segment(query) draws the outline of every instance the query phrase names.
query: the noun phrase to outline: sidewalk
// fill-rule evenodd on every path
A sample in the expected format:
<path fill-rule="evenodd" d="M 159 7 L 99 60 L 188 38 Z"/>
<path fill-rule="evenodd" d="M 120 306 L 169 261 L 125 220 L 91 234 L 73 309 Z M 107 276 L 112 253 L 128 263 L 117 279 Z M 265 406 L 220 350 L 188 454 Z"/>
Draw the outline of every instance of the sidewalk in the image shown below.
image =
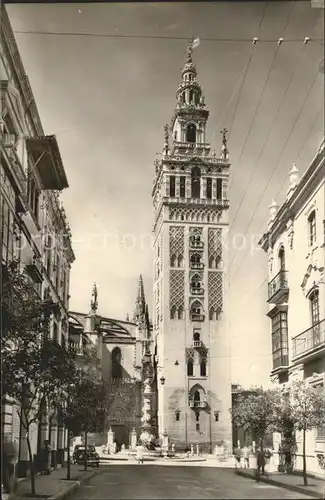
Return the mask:
<path fill-rule="evenodd" d="M 325 480 L 314 478 L 308 477 L 308 486 L 303 486 L 303 480 L 302 476 L 295 474 L 286 474 L 279 472 L 274 472 L 270 473 L 267 473 L 267 476 L 260 476 L 260 482 L 271 484 L 285 488 L 300 493 L 308 495 L 312 497 L 324 500 L 325 498 Z M 249 478 L 255 480 L 255 470 L 249 469 L 251 470 L 237 469 L 236 472 L 238 475 Z"/>
<path fill-rule="evenodd" d="M 18 483 L 15 493 L 10 495 L 3 495 L 3 500 L 29 500 L 35 498 L 39 500 L 62 500 L 71 495 L 80 485 L 89 480 L 98 473 L 98 469 L 89 468 L 87 472 L 84 471 L 82 466 L 71 465 L 71 481 L 66 481 L 67 472 L 67 468 L 65 467 L 55 470 L 49 475 L 38 475 L 35 480 L 36 486 L 36 494 L 34 498 L 31 493 L 31 488 L 30 479 L 24 479 Z"/>

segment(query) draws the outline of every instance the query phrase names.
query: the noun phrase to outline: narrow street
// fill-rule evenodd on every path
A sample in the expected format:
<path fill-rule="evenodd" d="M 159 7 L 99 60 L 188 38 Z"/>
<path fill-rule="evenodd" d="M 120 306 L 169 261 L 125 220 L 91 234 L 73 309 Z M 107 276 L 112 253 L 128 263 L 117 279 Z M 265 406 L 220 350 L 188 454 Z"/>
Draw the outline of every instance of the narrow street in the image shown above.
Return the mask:
<path fill-rule="evenodd" d="M 100 500 L 117 499 L 196 499 L 246 499 L 250 498 L 257 499 L 297 499 L 297 493 L 281 488 L 265 484 L 257 484 L 250 480 L 237 476 L 233 470 L 200 467 L 145 465 L 115 465 L 111 466 L 102 466 L 103 470 L 86 485 L 81 487 L 75 495 L 70 498 L 74 500 L 96 499 Z M 300 499 L 310 497 L 299 494 Z"/>

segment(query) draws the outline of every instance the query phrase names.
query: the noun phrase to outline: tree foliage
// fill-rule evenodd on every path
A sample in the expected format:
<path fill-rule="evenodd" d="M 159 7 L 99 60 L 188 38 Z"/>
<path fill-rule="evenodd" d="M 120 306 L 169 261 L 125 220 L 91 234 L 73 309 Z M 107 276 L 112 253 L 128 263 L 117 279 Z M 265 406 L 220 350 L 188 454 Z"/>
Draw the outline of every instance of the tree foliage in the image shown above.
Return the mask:
<path fill-rule="evenodd" d="M 26 432 L 31 474 L 32 493 L 35 493 L 35 480 L 32 451 L 29 436 L 29 430 L 32 423 L 41 421 L 44 416 L 62 406 L 67 396 L 67 390 L 76 374 L 74 353 L 50 338 L 49 329 L 51 309 L 49 303 L 44 303 L 34 291 L 33 285 L 25 274 L 20 272 L 17 263 L 12 263 L 7 269 L 3 282 L 2 305 L 3 318 L 1 344 L 2 364 L 1 368 L 3 396 L 12 398 L 18 405 L 18 411 L 21 423 Z"/>
<path fill-rule="evenodd" d="M 278 402 L 277 392 L 272 390 L 264 390 L 261 388 L 253 388 L 247 396 L 243 395 L 240 396 L 231 411 L 233 422 L 239 427 L 241 427 L 245 430 L 250 430 L 257 441 L 261 444 L 267 433 L 271 431 L 274 424 L 276 407 Z"/>

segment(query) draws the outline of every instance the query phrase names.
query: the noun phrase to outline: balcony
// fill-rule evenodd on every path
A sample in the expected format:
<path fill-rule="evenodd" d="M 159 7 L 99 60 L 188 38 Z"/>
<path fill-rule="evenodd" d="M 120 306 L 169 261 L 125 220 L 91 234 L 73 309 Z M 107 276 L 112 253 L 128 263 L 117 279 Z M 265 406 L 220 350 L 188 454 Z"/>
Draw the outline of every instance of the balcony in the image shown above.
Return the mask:
<path fill-rule="evenodd" d="M 204 289 L 202 288 L 191 288 L 190 293 L 191 295 L 200 296 L 204 295 Z"/>
<path fill-rule="evenodd" d="M 193 340 L 193 347 L 196 348 L 201 348 L 203 345 L 202 341 L 200 340 Z"/>
<path fill-rule="evenodd" d="M 191 316 L 191 320 L 194 321 L 200 322 L 204 321 L 205 317 L 203 314 L 192 313 Z"/>
<path fill-rule="evenodd" d="M 325 345 L 325 318 L 323 320 L 317 323 L 308 329 L 304 331 L 294 338 L 293 339 L 293 361 L 301 360 L 301 358 L 311 358 L 320 354 L 324 355 Z"/>
<path fill-rule="evenodd" d="M 203 241 L 197 241 L 190 239 L 189 243 L 189 247 L 195 249 L 201 249 L 203 250 L 204 245 Z"/>
<path fill-rule="evenodd" d="M 207 406 L 207 402 L 205 401 L 200 401 L 190 400 L 189 403 L 189 407 L 192 408 L 205 408 Z"/>
<path fill-rule="evenodd" d="M 32 279 L 34 283 L 42 283 L 43 281 L 42 265 L 41 261 L 37 259 L 33 259 L 30 263 L 25 266 L 26 271 Z"/>
<path fill-rule="evenodd" d="M 54 190 L 61 191 L 69 186 L 57 142 L 56 137 L 52 135 L 53 136 L 43 136 L 27 139 L 26 144 L 27 150 L 33 159 L 34 161 L 34 167 L 37 171 L 40 177 L 42 184 L 44 190 Z"/>
<path fill-rule="evenodd" d="M 276 304 L 284 301 L 287 299 L 289 291 L 287 278 L 288 272 L 286 271 L 281 271 L 268 283 L 268 302 Z"/>
<path fill-rule="evenodd" d="M 191 262 L 190 260 L 190 268 L 193 269 L 203 269 L 204 267 L 204 263 L 202 262 Z"/>
<path fill-rule="evenodd" d="M 273 354 L 273 365 L 272 374 L 276 374 L 287 371 L 289 366 L 289 358 L 287 354 L 281 354 L 281 355 L 277 357 Z"/>
<path fill-rule="evenodd" d="M 173 204 L 173 203 L 177 204 L 186 205 L 199 205 L 218 206 L 226 208 L 229 207 L 229 200 L 227 199 L 220 199 L 214 198 L 208 199 L 204 198 L 182 197 L 173 197 L 165 196 L 164 195 L 163 200 L 164 203 L 168 202 L 169 204 Z"/>

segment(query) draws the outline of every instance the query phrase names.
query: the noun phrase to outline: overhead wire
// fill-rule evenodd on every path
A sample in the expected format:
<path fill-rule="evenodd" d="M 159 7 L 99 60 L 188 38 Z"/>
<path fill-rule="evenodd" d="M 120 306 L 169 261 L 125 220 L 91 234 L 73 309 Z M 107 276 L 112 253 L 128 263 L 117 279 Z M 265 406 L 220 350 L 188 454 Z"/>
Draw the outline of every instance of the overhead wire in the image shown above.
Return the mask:
<path fill-rule="evenodd" d="M 128 34 L 117 34 L 119 33 L 111 34 L 100 33 L 78 32 L 67 32 L 28 30 L 14 30 L 13 33 L 16 34 L 42 35 L 57 36 L 80 36 L 98 38 L 108 38 L 117 39 L 121 38 L 140 39 L 146 39 L 150 40 L 152 39 L 181 40 L 188 41 L 192 39 L 192 36 L 176 36 L 150 35 Z M 211 42 L 232 43 L 252 43 L 252 38 L 229 38 L 207 37 L 200 37 L 201 41 Z M 268 39 L 259 39 L 259 43 L 271 43 L 278 42 L 279 39 L 272 38 Z M 302 38 L 293 38 L 284 40 L 283 43 L 294 43 L 301 42 Z M 325 41 L 321 38 L 316 38 L 311 41 L 319 43 Z"/>
<path fill-rule="evenodd" d="M 237 109 L 241 94 L 248 72 L 253 56 L 255 50 L 256 44 L 252 40 L 252 47 L 250 51 L 249 57 L 247 62 L 242 73 L 240 74 L 233 92 L 224 110 L 220 119 L 217 126 L 214 131 L 212 135 L 212 141 L 214 140 L 216 131 L 217 129 L 218 131 L 220 126 L 223 126 L 224 122 L 224 118 L 237 92 L 237 88 L 239 87 L 239 91 L 235 107 L 234 114 L 233 112 L 230 126 L 227 126 L 228 132 L 228 138 L 230 134 L 233 122 Z M 257 35 L 259 35 L 268 3 L 269 2 L 265 2 L 262 14 L 259 22 L 257 31 Z"/>
<path fill-rule="evenodd" d="M 298 121 L 307 101 L 313 87 L 317 79 L 319 73 L 318 68 L 316 74 L 311 83 L 308 89 L 305 97 L 302 103 L 298 113 L 296 117 L 290 132 L 283 146 L 278 159 L 265 185 L 258 202 L 257 206 L 256 206 L 252 215 L 243 233 L 246 234 L 248 230 L 263 199 L 265 193 L 272 179 L 277 167 L 279 164 L 282 157 L 284 151 L 290 139 Z M 238 275 L 238 272 L 241 266 L 247 257 L 247 253 L 242 260 L 239 266 L 233 274 L 232 276 Z M 230 265 L 234 262 L 234 258 L 233 258 Z"/>
<path fill-rule="evenodd" d="M 228 137 L 230 138 L 233 125 L 236 114 L 238 107 L 242 91 L 245 84 L 248 73 L 253 56 L 255 51 L 256 45 L 253 41 L 248 62 L 242 81 L 238 96 L 230 124 L 228 128 Z M 257 30 L 257 35 L 255 40 L 258 39 L 263 22 L 267 7 L 268 3 L 269 2 L 265 2 L 264 8 L 262 14 Z"/>
<path fill-rule="evenodd" d="M 273 129 L 273 126 L 279 114 L 282 110 L 283 103 L 284 103 L 293 81 L 299 68 L 301 60 L 304 54 L 307 44 L 304 44 L 294 71 L 292 73 L 290 79 L 279 103 L 276 111 L 271 122 L 263 144 L 263 145 L 251 171 L 249 179 L 247 185 L 239 202 L 234 216 L 232 220 L 231 225 L 233 227 L 243 203 L 247 195 L 249 186 L 250 186 L 258 167 L 259 162 L 268 143 L 268 141 Z"/>
<path fill-rule="evenodd" d="M 262 88 L 262 91 L 259 97 L 258 102 L 251 120 L 244 144 L 241 150 L 239 157 L 236 162 L 238 166 L 240 162 L 247 145 L 258 111 L 262 102 L 265 91 L 266 90 L 276 57 L 282 44 L 279 38 L 276 49 L 274 52 L 268 72 Z M 288 26 L 296 4 L 295 2 L 287 18 L 284 30 L 284 34 L 285 34 Z M 229 191 L 233 183 L 232 180 L 229 186 Z M 230 136 L 228 140 L 230 143 Z"/>
<path fill-rule="evenodd" d="M 322 113 L 322 112 L 321 108 L 316 115 L 315 119 L 313 121 L 306 138 L 302 143 L 302 144 L 297 153 L 294 160 L 294 164 L 297 161 L 301 154 L 304 148 L 306 143 L 309 139 L 312 134 L 319 117 Z M 268 276 L 267 275 L 254 291 L 252 294 L 253 295 L 259 291 L 268 280 Z M 276 198 L 278 197 L 284 187 L 286 183 L 286 179 L 285 179 L 277 193 L 275 197 Z M 261 233 L 266 225 L 266 221 L 258 232 L 259 233 Z M 228 291 L 231 289 L 231 285 L 236 281 L 234 280 L 235 281 L 231 281 Z M 246 303 L 251 297 L 251 295 L 246 296 L 247 300 L 244 302 Z"/>

